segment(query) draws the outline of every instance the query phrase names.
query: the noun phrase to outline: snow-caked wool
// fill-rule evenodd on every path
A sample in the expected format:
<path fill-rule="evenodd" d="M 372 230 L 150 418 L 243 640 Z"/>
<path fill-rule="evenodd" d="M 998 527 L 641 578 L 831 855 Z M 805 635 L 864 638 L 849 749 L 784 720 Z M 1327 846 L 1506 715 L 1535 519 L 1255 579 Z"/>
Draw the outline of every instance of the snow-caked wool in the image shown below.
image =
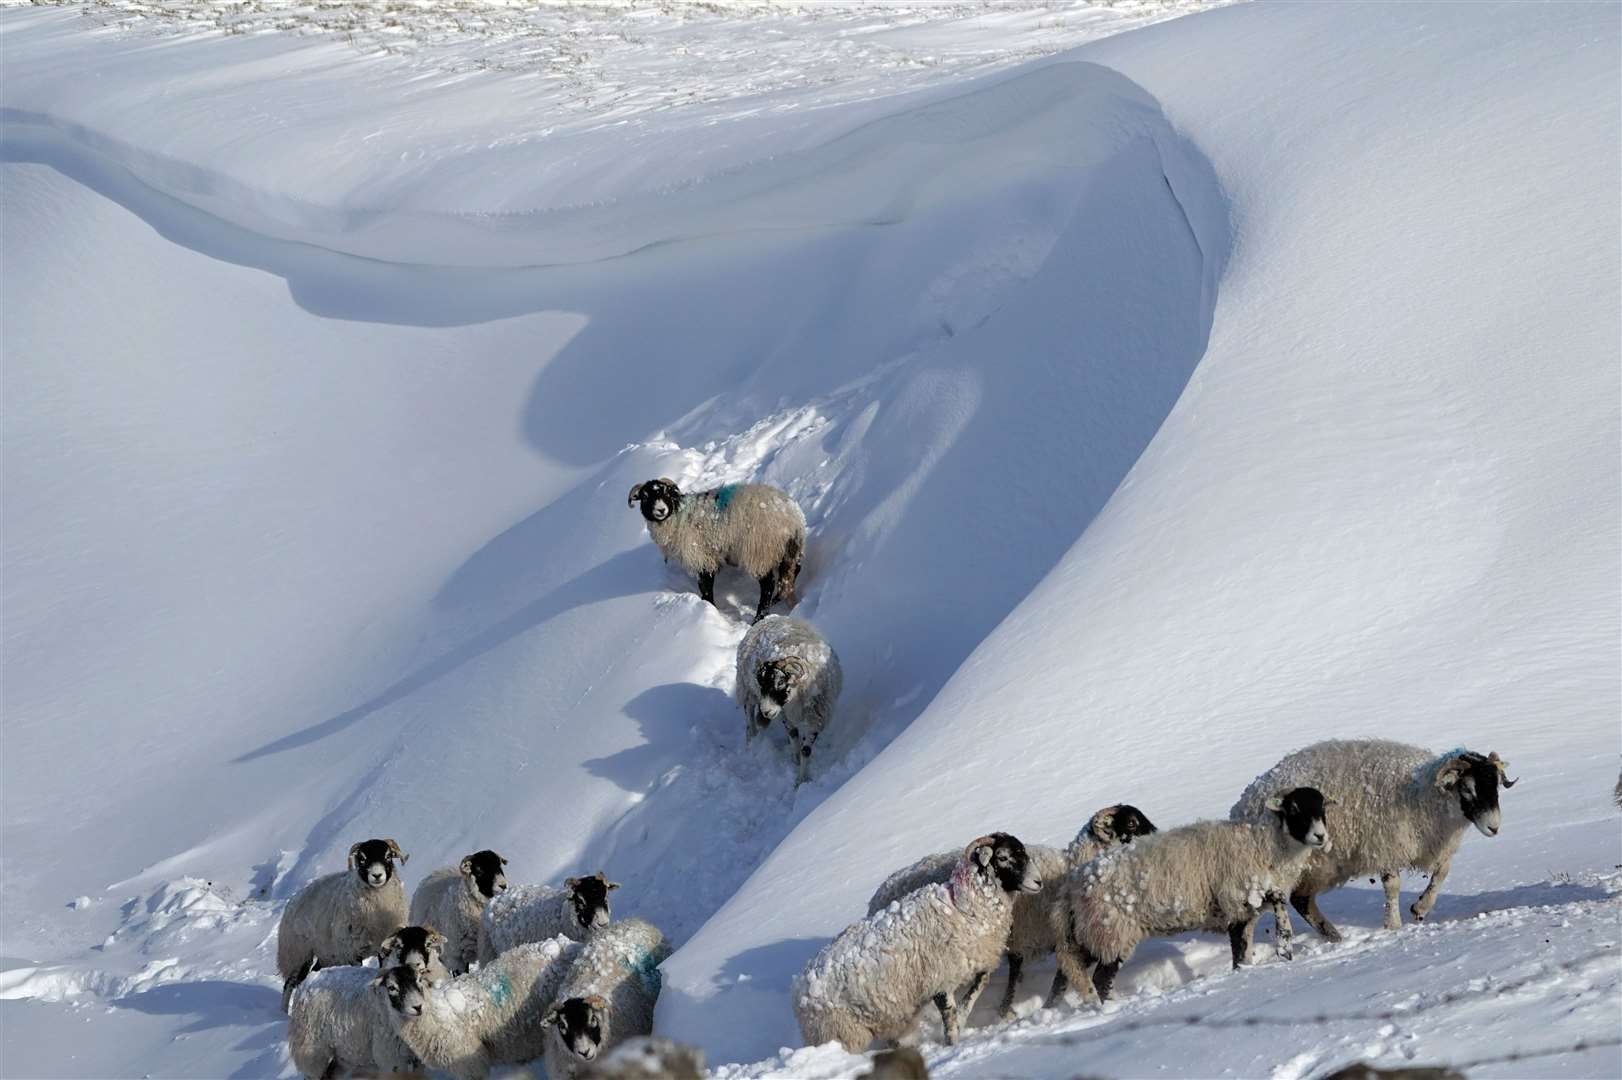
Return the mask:
<path fill-rule="evenodd" d="M 393 865 L 408 861 L 394 840 L 371 840 L 352 845 L 348 858 L 348 870 L 323 876 L 309 883 L 289 901 L 278 926 L 277 969 L 284 981 L 283 1008 L 288 1008 L 288 996 L 311 965 L 338 966 L 358 963 L 379 951 L 380 944 L 408 922 L 405 892 Z M 370 885 L 366 879 L 368 874 L 385 876 L 380 885 Z"/>
<path fill-rule="evenodd" d="M 480 917 L 477 955 L 481 964 L 520 944 L 547 940 L 560 934 L 574 940 L 584 940 L 593 932 L 610 924 L 611 912 L 607 892 L 619 887 L 600 872 L 589 877 L 568 879 L 562 889 L 541 885 L 519 885 L 501 893 L 483 908 Z"/>
<path fill-rule="evenodd" d="M 814 956 L 792 985 L 793 1007 L 807 1046 L 837 1041 L 852 1053 L 863 1051 L 873 1039 L 897 1039 L 908 1032 L 919 1009 L 938 995 L 949 995 L 999 964 L 1012 924 L 1014 900 L 990 865 L 993 837 L 982 837 L 960 854 L 947 884 L 929 883 L 845 929 Z M 1027 859 L 1023 845 L 1018 845 L 1022 870 Z M 1037 874 L 1026 872 L 1026 879 L 1040 883 Z M 956 1033 L 948 1029 L 947 1040 L 953 1042 Z"/>
<path fill-rule="evenodd" d="M 419 884 L 412 897 L 410 917 L 414 924 L 432 926 L 446 939 L 445 962 L 453 974 L 465 973 L 478 958 L 481 918 L 488 902 L 505 890 L 506 884 L 500 869 L 507 861 L 492 851 L 482 851 L 462 859 L 459 867 L 441 869 L 430 874 Z M 487 895 L 480 886 L 481 870 L 491 890 Z"/>
<path fill-rule="evenodd" d="M 1319 914 L 1314 897 L 1358 876 L 1388 874 L 1384 925 L 1392 930 L 1401 926 L 1397 884 L 1401 869 L 1417 869 L 1432 875 L 1428 886 L 1410 909 L 1421 920 L 1431 909 L 1467 828 L 1473 823 L 1486 835 L 1496 834 L 1500 823 L 1498 795 L 1504 764 L 1494 753 L 1485 756 L 1461 749 L 1442 753 L 1386 740 L 1328 740 L 1291 753 L 1249 785 L 1229 813 L 1233 821 L 1261 817 L 1267 798 L 1296 786 L 1309 785 L 1335 795 L 1339 802 L 1326 811 L 1332 849 L 1312 852 L 1292 897 L 1317 931 L 1338 939 L 1338 931 Z"/>
<path fill-rule="evenodd" d="M 403 1040 L 427 1068 L 443 1070 L 460 1080 L 477 1080 L 487 1075 L 493 1065 L 530 1062 L 542 1056 L 545 1030 L 542 1022 L 582 945 L 560 936 L 544 942 L 529 943 L 510 949 L 475 971 L 426 990 L 421 1014 L 412 1016 L 390 1008 L 390 1017 Z M 390 974 L 412 975 L 409 968 L 395 968 Z"/>
<path fill-rule="evenodd" d="M 374 990 L 381 971 L 368 967 L 347 965 L 318 969 L 294 989 L 289 1006 L 288 1039 L 291 1060 L 302 1076 L 311 1078 L 413 1071 L 419 1066 L 415 1055 L 401 1038 L 393 1022 L 387 998 Z"/>
<path fill-rule="evenodd" d="M 820 632 L 807 621 L 791 617 L 773 615 L 755 623 L 744 636 L 737 649 L 735 697 L 746 718 L 746 740 L 780 715 L 795 755 L 797 783 L 805 782 L 814 745 L 829 723 L 842 688 L 842 671 L 837 655 Z"/>
<path fill-rule="evenodd" d="M 652 1033 L 654 1012 L 661 986 L 660 964 L 670 955 L 670 947 L 661 931 L 644 920 L 634 918 L 613 922 L 582 945 L 578 955 L 557 993 L 555 1004 L 546 1019 L 545 1062 L 550 1080 L 563 1080 L 576 1076 L 587 1061 L 624 1041 Z"/>

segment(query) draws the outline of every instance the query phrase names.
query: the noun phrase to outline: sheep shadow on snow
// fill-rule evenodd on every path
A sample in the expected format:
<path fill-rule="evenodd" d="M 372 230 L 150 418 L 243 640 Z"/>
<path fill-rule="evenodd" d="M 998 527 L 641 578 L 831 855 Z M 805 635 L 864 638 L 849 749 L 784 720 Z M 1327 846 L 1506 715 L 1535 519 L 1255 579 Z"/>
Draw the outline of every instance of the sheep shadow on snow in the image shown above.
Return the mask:
<path fill-rule="evenodd" d="M 612 755 L 588 760 L 583 764 L 591 774 L 611 781 L 626 791 L 646 792 L 657 780 L 672 758 L 680 758 L 682 750 L 699 728 L 721 728 L 721 717 L 729 714 L 737 717 L 738 739 L 744 738 L 742 717 L 729 695 L 720 689 L 691 683 L 671 683 L 650 688 L 626 704 L 623 712 L 638 724 L 644 741 Z"/>

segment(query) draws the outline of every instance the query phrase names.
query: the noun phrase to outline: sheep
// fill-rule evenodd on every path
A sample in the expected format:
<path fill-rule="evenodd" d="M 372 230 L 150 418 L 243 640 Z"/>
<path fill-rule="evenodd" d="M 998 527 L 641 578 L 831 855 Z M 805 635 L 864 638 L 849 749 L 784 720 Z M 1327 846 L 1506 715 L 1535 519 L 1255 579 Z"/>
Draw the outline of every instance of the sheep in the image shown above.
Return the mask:
<path fill-rule="evenodd" d="M 394 868 L 395 859 L 403 865 L 408 859 L 393 839 L 371 839 L 351 846 L 346 871 L 314 879 L 288 902 L 278 927 L 277 968 L 284 981 L 282 1007 L 286 1012 L 292 991 L 316 965 L 352 965 L 377 952 L 379 945 L 408 921 L 405 893 Z"/>
<path fill-rule="evenodd" d="M 378 951 L 379 968 L 385 969 L 403 964 L 412 967 L 420 973 L 426 973 L 435 982 L 448 980 L 452 975 L 442 962 L 445 938 L 430 926 L 414 925 L 403 927 L 380 944 Z"/>
<path fill-rule="evenodd" d="M 796 787 L 807 780 L 813 747 L 829 721 L 842 688 L 842 672 L 838 658 L 823 636 L 809 623 L 796 618 L 773 615 L 755 623 L 739 643 L 736 662 L 736 699 L 746 717 L 746 743 L 780 715 L 794 750 L 796 766 Z"/>
<path fill-rule="evenodd" d="M 294 989 L 289 1007 L 288 1040 L 291 1059 L 303 1077 L 324 1079 L 342 1073 L 361 1075 L 415 1071 L 419 1064 L 414 1054 L 399 1036 L 384 1001 L 373 992 L 379 971 L 365 966 L 331 966 L 313 972 Z"/>
<path fill-rule="evenodd" d="M 663 934 L 649 922 L 633 918 L 612 923 L 586 941 L 556 996 L 556 1003 L 543 1020 L 549 1034 L 545 1041 L 545 1062 L 549 1080 L 568 1080 L 603 1052 L 633 1037 L 651 1034 L 654 1010 L 661 987 L 660 965 L 671 953 Z"/>
<path fill-rule="evenodd" d="M 947 884 L 927 884 L 881 911 L 850 926 L 820 950 L 793 981 L 792 1002 L 800 1028 L 808 1046 L 837 1040 L 849 1052 L 860 1053 L 875 1039 L 895 1040 L 908 1032 L 919 1009 L 932 1000 L 940 1013 L 946 1044 L 955 1044 L 959 1035 L 959 1017 L 953 994 L 967 982 L 970 1000 L 979 993 L 1004 951 L 1012 921 L 1014 894 L 1038 892 L 1042 884 L 1024 845 L 1013 836 L 1001 832 L 978 838 L 966 846 Z"/>
<path fill-rule="evenodd" d="M 530 1062 L 542 1056 L 545 1030 L 541 1020 L 583 946 L 560 936 L 547 941 L 530 943 L 510 949 L 475 971 L 434 986 L 407 965 L 391 968 L 376 980 L 395 1031 L 425 1067 L 448 1072 L 459 1080 L 481 1080 L 494 1065 Z"/>
<path fill-rule="evenodd" d="M 753 621 L 759 622 L 778 599 L 794 606 L 796 581 L 805 551 L 806 525 L 803 512 L 791 497 L 776 487 L 760 484 L 731 484 L 707 491 L 684 494 L 673 481 L 665 477 L 632 486 L 627 506 L 639 506 L 649 533 L 667 562 L 674 559 L 683 569 L 697 577 L 701 598 L 715 607 L 714 587 L 716 572 L 724 565 L 735 565 L 758 581 L 761 593 Z"/>
<path fill-rule="evenodd" d="M 582 1080 L 702 1080 L 705 1076 L 705 1057 L 701 1049 L 660 1037 L 639 1036 L 621 1043 L 605 1055 L 591 1063 L 580 1074 Z"/>
<path fill-rule="evenodd" d="M 412 898 L 410 917 L 413 923 L 434 925 L 447 936 L 446 960 L 452 974 L 465 973 L 478 957 L 481 918 L 488 901 L 507 890 L 503 868 L 508 862 L 495 851 L 485 849 L 463 858 L 457 868 L 446 868 L 430 874 L 419 884 Z"/>
<path fill-rule="evenodd" d="M 1428 871 L 1430 883 L 1409 910 L 1421 922 L 1431 910 L 1467 827 L 1472 824 L 1487 837 L 1496 836 L 1500 828 L 1499 784 L 1514 785 L 1504 774 L 1505 764 L 1494 752 L 1486 756 L 1460 749 L 1443 754 L 1386 740 L 1334 740 L 1317 743 L 1286 757 L 1250 784 L 1229 813 L 1233 820 L 1253 819 L 1269 797 L 1298 784 L 1313 784 L 1338 793 L 1345 802 L 1328 818 L 1335 848 L 1313 854 L 1288 899 L 1314 929 L 1329 941 L 1341 941 L 1341 933 L 1320 912 L 1315 897 L 1357 876 L 1379 874 L 1385 893 L 1384 925 L 1388 930 L 1401 928 L 1399 906 L 1400 870 L 1407 868 Z M 1282 932 L 1290 917 L 1281 903 L 1274 914 Z"/>
<path fill-rule="evenodd" d="M 1137 808 L 1125 803 L 1099 809 L 1063 851 L 1035 843 L 1025 847 L 1047 887 L 1034 896 L 1019 895 L 1014 899 L 1012 923 L 1005 953 L 1009 971 L 1008 982 L 997 1014 L 1004 1019 L 1011 1018 L 1025 963 L 1038 961 L 1056 952 L 1052 914 L 1061 881 L 1072 868 L 1079 866 L 1107 848 L 1156 831 L 1154 825 Z M 870 899 L 867 914 L 871 916 L 907 894 L 930 883 L 946 883 L 960 857 L 958 852 L 944 852 L 925 858 L 887 878 Z M 1068 988 L 1068 979 L 1062 970 L 1056 971 L 1048 1000 L 1051 1006 Z M 974 1003 L 970 998 L 959 1005 L 965 1016 Z"/>
<path fill-rule="evenodd" d="M 477 952 L 479 962 L 483 963 L 519 944 L 545 940 L 560 934 L 574 940 L 584 940 L 593 932 L 610 924 L 611 914 L 608 892 L 620 887 L 619 883 L 608 881 L 602 872 L 587 877 L 567 879 L 563 889 L 536 885 L 518 886 L 498 894 L 481 912 Z"/>
<path fill-rule="evenodd" d="M 1120 967 L 1144 938 L 1201 930 L 1228 931 L 1235 969 L 1247 961 L 1254 927 L 1263 904 L 1278 901 L 1295 883 L 1312 852 L 1329 847 L 1330 835 L 1324 823 L 1325 806 L 1334 803 L 1315 788 L 1301 787 L 1269 798 L 1265 806 L 1272 819 L 1252 822 L 1202 821 L 1161 832 L 1109 850 L 1083 865 L 1065 879 L 1055 925 L 1060 964 L 1067 977 L 1085 991 L 1087 965 L 1097 963 L 1091 982 L 1099 999 L 1105 1001 Z M 1281 949 L 1288 935 L 1280 933 Z"/>

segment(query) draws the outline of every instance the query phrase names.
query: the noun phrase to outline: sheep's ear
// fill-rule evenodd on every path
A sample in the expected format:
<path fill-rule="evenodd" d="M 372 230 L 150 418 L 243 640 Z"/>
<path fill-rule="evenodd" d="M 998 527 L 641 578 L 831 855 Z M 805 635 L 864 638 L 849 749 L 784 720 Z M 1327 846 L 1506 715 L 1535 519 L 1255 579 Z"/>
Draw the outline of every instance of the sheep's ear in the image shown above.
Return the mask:
<path fill-rule="evenodd" d="M 545 1015 L 541 1021 L 542 1026 L 550 1025 L 561 1026 L 561 1014 L 558 1007 L 552 1007 Z"/>
<path fill-rule="evenodd" d="M 611 891 L 620 887 L 620 883 L 609 881 L 605 881 L 605 885 L 606 889 Z"/>
<path fill-rule="evenodd" d="M 1488 756 L 1489 763 L 1494 765 L 1505 788 L 1511 788 L 1518 782 L 1518 778 L 1510 779 L 1507 774 L 1507 763 L 1499 757 L 1496 751 L 1491 751 Z"/>
<path fill-rule="evenodd" d="M 1266 800 L 1265 806 L 1267 810 L 1277 813 L 1283 811 L 1283 801 L 1281 796 L 1273 796 Z"/>
<path fill-rule="evenodd" d="M 362 843 L 355 843 L 350 847 L 347 859 L 348 865 L 353 869 L 357 864 L 357 857 L 363 845 Z"/>
<path fill-rule="evenodd" d="M 425 926 L 428 947 L 442 950 L 446 940 L 443 935 L 431 926 Z"/>
<path fill-rule="evenodd" d="M 409 856 L 402 852 L 397 843 L 394 839 L 390 838 L 385 840 L 387 846 L 391 855 L 399 861 L 402 865 L 408 862 Z"/>
<path fill-rule="evenodd" d="M 377 954 L 380 965 L 387 956 L 402 945 L 397 934 L 386 939 L 379 945 Z"/>
<path fill-rule="evenodd" d="M 580 879 L 575 877 L 571 877 L 566 879 L 565 885 L 567 889 L 572 891 L 576 889 L 580 882 Z"/>
<path fill-rule="evenodd" d="M 497 857 L 499 861 L 501 866 L 505 867 L 508 863 L 508 861 L 505 857 L 501 857 L 498 853 Z"/>
<path fill-rule="evenodd" d="M 644 483 L 639 483 L 631 487 L 627 502 L 628 507 L 634 506 L 638 502 Z"/>
<path fill-rule="evenodd" d="M 460 874 L 464 876 L 473 874 L 473 863 L 471 857 L 465 857 L 461 861 L 459 867 Z"/>

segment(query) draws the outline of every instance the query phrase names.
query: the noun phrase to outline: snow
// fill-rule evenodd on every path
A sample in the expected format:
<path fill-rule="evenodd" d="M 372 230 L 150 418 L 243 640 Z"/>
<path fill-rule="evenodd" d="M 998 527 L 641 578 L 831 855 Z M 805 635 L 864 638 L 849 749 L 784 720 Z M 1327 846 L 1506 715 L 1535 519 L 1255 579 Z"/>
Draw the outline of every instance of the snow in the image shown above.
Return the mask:
<path fill-rule="evenodd" d="M 1323 899 L 1347 944 L 1297 935 L 1297 960 L 1228 973 L 1226 941 L 1198 936 L 1146 943 L 1117 981 L 1118 1005 L 1032 1015 L 1052 965 L 1027 971 L 1021 1021 L 926 1050 L 934 1076 L 1138 1074 L 1312 1077 L 1348 1060 L 1485 1062 L 1471 1076 L 1618 1075 L 1616 1031 L 1621 836 L 1610 797 L 1618 761 L 1622 571 L 1618 11 L 1613 5 L 1237 5 L 1114 35 L 1177 11 L 1033 5 L 611 5 L 357 5 L 347 30 L 322 6 L 128 4 L 0 12 L 0 265 L 4 600 L 0 1046 L 7 1075 L 288 1075 L 272 952 L 280 906 L 369 835 L 400 840 L 407 885 L 481 847 L 503 852 L 514 884 L 606 870 L 618 914 L 649 918 L 673 941 L 655 1030 L 700 1045 L 723 1076 L 848 1076 L 863 1059 L 798 1044 L 789 982 L 892 870 L 995 829 L 1062 844 L 1103 804 L 1130 800 L 1163 827 L 1224 812 L 1251 778 L 1308 741 L 1361 735 L 1502 753 L 1519 775 L 1497 839 L 1468 835 L 1429 922 L 1380 933 L 1380 890 L 1355 884 Z M 747 745 L 729 691 L 753 583 L 724 575 L 715 611 L 657 553 L 623 492 L 660 474 L 693 488 L 766 481 L 796 496 L 812 530 L 798 609 L 839 651 L 846 687 L 812 781 L 795 790 L 781 730 Z M 561 35 L 582 43 L 573 78 L 547 78 Z M 974 1016 L 989 1026 L 1001 975 Z"/>

